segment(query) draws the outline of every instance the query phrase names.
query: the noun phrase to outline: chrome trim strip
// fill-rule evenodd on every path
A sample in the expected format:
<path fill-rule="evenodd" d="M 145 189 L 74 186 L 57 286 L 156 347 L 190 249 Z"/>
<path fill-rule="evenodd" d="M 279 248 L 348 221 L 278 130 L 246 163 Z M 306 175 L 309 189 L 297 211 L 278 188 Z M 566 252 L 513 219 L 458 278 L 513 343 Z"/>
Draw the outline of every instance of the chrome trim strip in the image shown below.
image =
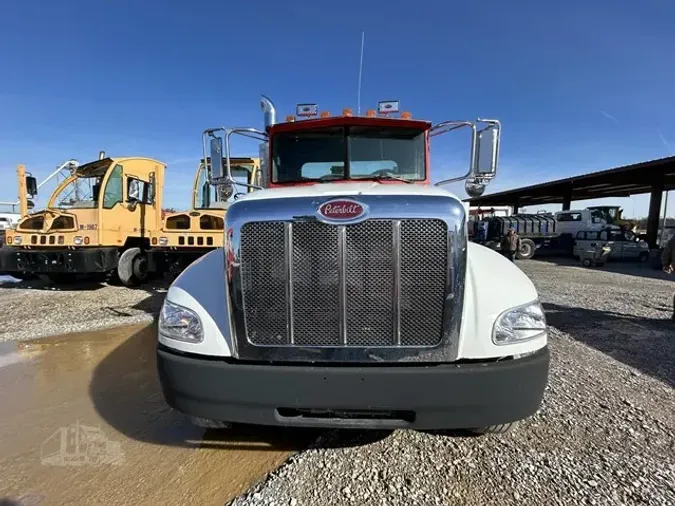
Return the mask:
<path fill-rule="evenodd" d="M 448 261 L 447 266 L 447 282 L 446 297 L 449 299 L 454 299 L 455 291 L 454 279 L 455 273 L 455 266 L 452 261 Z M 448 233 L 447 242 L 447 247 L 446 251 L 449 259 L 451 258 L 451 254 L 454 248 L 453 241 L 454 234 Z"/>
<path fill-rule="evenodd" d="M 340 335 L 343 345 L 347 346 L 347 300 L 346 277 L 346 227 L 343 225 L 338 227 L 338 285 L 339 289 Z"/>
<path fill-rule="evenodd" d="M 285 260 L 286 280 L 286 293 L 287 315 L 287 325 L 288 339 L 290 344 L 293 345 L 295 341 L 294 336 L 294 318 L 293 295 L 293 223 L 285 223 L 285 245 L 284 249 L 286 258 Z"/>
<path fill-rule="evenodd" d="M 315 214 L 317 207 L 326 202 L 335 199 L 339 195 L 291 197 L 287 195 L 270 199 L 246 198 L 235 201 L 226 214 L 226 233 L 231 235 L 227 266 L 231 273 L 228 289 L 235 354 L 235 358 L 246 361 L 295 362 L 329 363 L 337 361 L 355 363 L 391 362 L 447 362 L 457 359 L 459 352 L 459 335 L 462 321 L 464 286 L 466 272 L 467 236 L 465 208 L 455 196 L 448 195 L 344 195 L 369 206 L 369 220 L 437 219 L 446 223 L 449 247 L 447 259 L 452 276 L 447 276 L 441 341 L 437 346 L 423 347 L 408 347 L 402 346 L 374 347 L 340 346 L 336 347 L 288 346 L 259 346 L 251 344 L 247 338 L 243 306 L 241 270 L 241 228 L 245 223 L 262 221 L 288 223 L 316 220 Z M 341 304 L 345 304 L 345 299 L 341 297 Z"/>
<path fill-rule="evenodd" d="M 392 223 L 392 251 L 393 273 L 393 295 L 392 299 L 393 325 L 393 339 L 397 346 L 401 346 L 401 256 L 401 221 L 397 220 Z"/>

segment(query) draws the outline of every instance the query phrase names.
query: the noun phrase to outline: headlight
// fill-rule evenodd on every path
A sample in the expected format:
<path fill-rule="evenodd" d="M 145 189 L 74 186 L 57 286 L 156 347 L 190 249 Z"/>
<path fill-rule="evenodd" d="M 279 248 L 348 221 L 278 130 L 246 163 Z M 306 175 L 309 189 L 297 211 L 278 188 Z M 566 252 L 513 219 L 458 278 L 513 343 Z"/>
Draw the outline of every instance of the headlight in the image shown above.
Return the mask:
<path fill-rule="evenodd" d="M 159 320 L 159 333 L 169 338 L 190 343 L 200 343 L 203 339 L 203 332 L 200 320 L 196 313 L 188 309 L 165 300 L 162 307 Z"/>
<path fill-rule="evenodd" d="M 22 244 L 22 237 L 20 236 L 14 236 L 13 240 L 13 244 L 18 246 Z"/>
<path fill-rule="evenodd" d="M 168 244 L 168 238 L 166 237 L 160 237 L 159 240 L 159 245 L 162 246 L 167 246 Z"/>
<path fill-rule="evenodd" d="M 73 244 L 76 246 L 81 246 L 83 243 L 83 238 L 80 236 L 75 236 L 73 240 Z"/>
<path fill-rule="evenodd" d="M 534 302 L 523 306 L 513 308 L 501 314 L 497 319 L 493 328 L 493 342 L 497 345 L 501 345 L 516 344 L 540 337 L 546 334 L 547 330 L 547 325 L 545 315 L 539 302 Z"/>

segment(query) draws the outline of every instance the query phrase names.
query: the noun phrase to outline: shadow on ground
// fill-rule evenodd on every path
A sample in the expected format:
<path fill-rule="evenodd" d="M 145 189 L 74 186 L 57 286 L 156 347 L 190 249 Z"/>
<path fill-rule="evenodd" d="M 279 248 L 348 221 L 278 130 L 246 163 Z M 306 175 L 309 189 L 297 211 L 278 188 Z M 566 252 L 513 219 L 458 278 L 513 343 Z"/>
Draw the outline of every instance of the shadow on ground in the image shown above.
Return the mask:
<path fill-rule="evenodd" d="M 588 269 L 596 271 L 601 271 L 653 279 L 670 280 L 675 280 L 675 276 L 666 274 L 663 270 L 653 268 L 649 262 L 645 263 L 640 263 L 635 261 L 621 260 L 608 261 L 604 266 L 593 267 Z M 572 266 L 587 269 L 581 266 L 580 260 L 569 257 L 547 256 L 536 256 L 534 259 L 541 262 L 562 266 Z M 518 261 L 518 263 L 530 262 L 529 260 Z"/>
<path fill-rule="evenodd" d="M 56 281 L 48 279 L 46 275 L 37 275 L 36 277 L 24 280 L 13 280 L 0 278 L 0 288 L 7 289 L 28 289 L 52 291 L 91 291 L 100 289 L 109 286 L 124 287 L 117 279 L 106 280 L 102 278 L 97 278 L 92 275 L 74 277 L 66 281 Z M 150 279 L 141 285 L 128 289 L 152 289 L 157 286 L 168 287 L 173 279 L 170 275 L 160 275 Z"/>
<path fill-rule="evenodd" d="M 571 335 L 575 340 L 580 341 L 646 374 L 665 382 L 675 388 L 675 321 L 668 319 L 659 319 L 640 317 L 613 312 L 565 306 L 549 303 L 543 303 L 549 325 Z"/>
<path fill-rule="evenodd" d="M 156 370 L 156 326 L 152 324 L 134 334 L 121 344 L 99 363 L 93 373 L 89 387 L 89 394 L 96 411 L 110 426 L 131 439 L 152 444 L 192 448 L 216 448 L 261 451 L 267 449 L 275 451 L 281 450 L 298 451 L 310 448 L 339 448 L 365 445 L 386 438 L 392 431 L 380 431 L 292 429 L 250 426 L 234 426 L 229 429 L 205 429 L 194 426 L 186 417 L 167 406 L 161 392 Z M 237 386 L 223 385 L 224 389 Z"/>
<path fill-rule="evenodd" d="M 91 291 L 100 289 L 106 286 L 103 282 L 92 280 L 80 280 L 70 283 L 56 283 L 44 277 L 36 277 L 38 278 L 15 281 L 4 281 L 0 282 L 0 288 L 5 289 L 27 289 L 49 291 Z"/>

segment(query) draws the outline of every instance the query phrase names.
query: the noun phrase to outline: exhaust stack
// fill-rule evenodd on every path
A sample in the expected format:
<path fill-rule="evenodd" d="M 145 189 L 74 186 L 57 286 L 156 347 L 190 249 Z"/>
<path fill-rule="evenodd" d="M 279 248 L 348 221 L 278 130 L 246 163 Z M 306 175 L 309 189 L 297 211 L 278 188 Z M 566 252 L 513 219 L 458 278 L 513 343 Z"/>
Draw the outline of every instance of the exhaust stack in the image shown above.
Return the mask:
<path fill-rule="evenodd" d="M 272 126 L 276 123 L 276 110 L 274 105 L 270 99 L 264 95 L 262 95 L 261 102 L 261 108 L 264 114 L 264 120 L 265 128 L 268 128 Z"/>

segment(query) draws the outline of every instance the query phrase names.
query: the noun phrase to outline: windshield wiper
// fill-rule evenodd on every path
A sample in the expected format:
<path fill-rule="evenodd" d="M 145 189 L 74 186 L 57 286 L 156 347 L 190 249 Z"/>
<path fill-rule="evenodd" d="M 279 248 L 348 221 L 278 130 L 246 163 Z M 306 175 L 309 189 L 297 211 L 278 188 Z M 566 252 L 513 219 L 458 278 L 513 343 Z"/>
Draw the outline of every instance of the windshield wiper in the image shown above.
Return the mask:
<path fill-rule="evenodd" d="M 409 184 L 413 184 L 413 181 L 391 173 L 382 173 L 382 174 L 367 176 L 363 176 L 354 178 L 354 179 L 373 180 L 380 182 L 383 180 L 395 180 L 404 182 Z"/>

